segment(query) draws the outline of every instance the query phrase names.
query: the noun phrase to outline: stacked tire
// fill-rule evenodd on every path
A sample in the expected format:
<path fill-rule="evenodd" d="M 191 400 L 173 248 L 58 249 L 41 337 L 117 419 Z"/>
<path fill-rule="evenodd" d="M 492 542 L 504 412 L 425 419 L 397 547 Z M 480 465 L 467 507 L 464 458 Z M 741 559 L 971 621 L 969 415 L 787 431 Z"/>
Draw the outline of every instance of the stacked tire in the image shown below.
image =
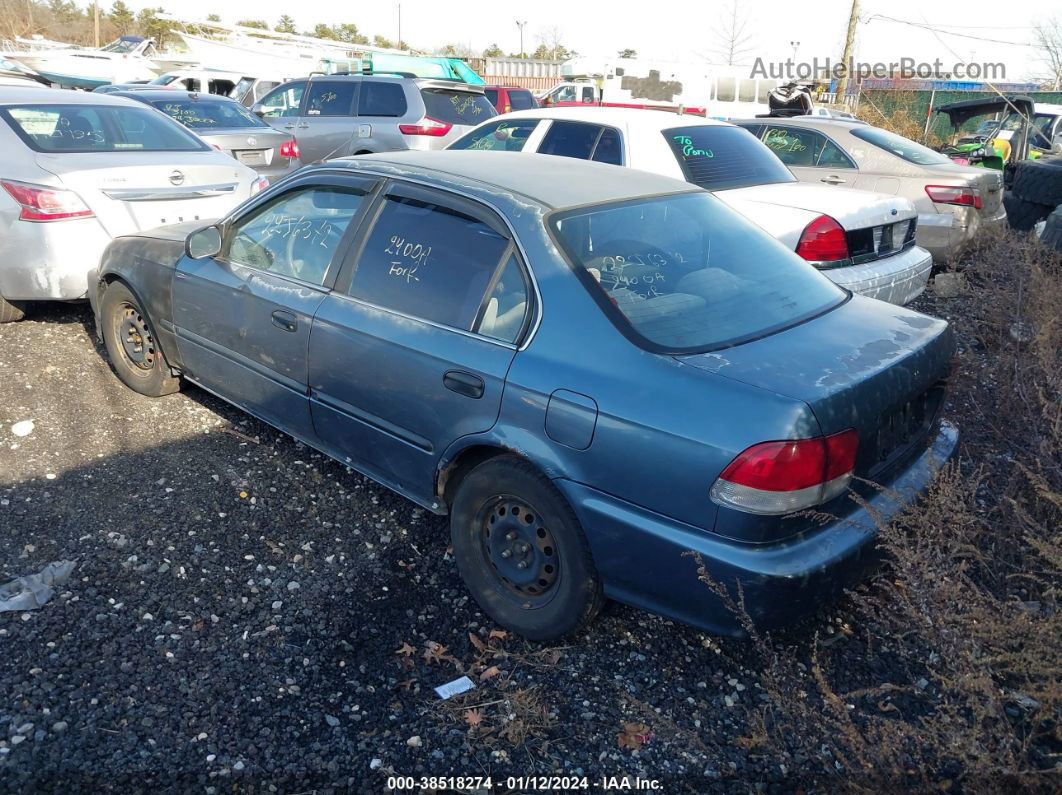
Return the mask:
<path fill-rule="evenodd" d="M 1042 233 L 1040 239 L 1043 244 L 1059 252 L 1062 252 L 1062 204 L 1048 216 Z"/>
<path fill-rule="evenodd" d="M 1062 203 L 1062 157 L 1053 156 L 1035 160 L 1027 160 L 1018 164 L 1010 190 L 1004 198 L 1009 224 L 1014 230 L 1029 231 L 1046 218 Z"/>

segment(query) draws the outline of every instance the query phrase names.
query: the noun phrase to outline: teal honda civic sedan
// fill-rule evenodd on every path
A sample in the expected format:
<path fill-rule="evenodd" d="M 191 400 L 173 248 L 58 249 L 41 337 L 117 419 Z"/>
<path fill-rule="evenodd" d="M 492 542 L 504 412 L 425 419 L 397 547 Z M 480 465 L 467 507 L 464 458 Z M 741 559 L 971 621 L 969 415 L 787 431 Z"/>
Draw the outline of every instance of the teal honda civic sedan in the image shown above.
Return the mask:
<path fill-rule="evenodd" d="M 719 633 L 740 634 L 741 624 L 699 576 L 699 568 L 743 599 L 752 620 L 767 627 L 815 609 L 862 576 L 873 562 L 877 526 L 925 490 L 957 445 L 957 429 L 940 415 L 954 344 L 946 321 L 849 293 L 708 192 L 686 182 L 634 170 L 543 155 L 457 151 L 392 153 L 333 161 L 304 169 L 249 200 L 217 223 L 165 227 L 114 240 L 105 254 L 92 298 L 97 324 L 116 373 L 131 389 L 156 397 L 177 391 L 185 380 L 215 394 L 449 520 L 454 558 L 471 593 L 494 621 L 533 640 L 560 637 L 584 626 L 610 597 Z"/>

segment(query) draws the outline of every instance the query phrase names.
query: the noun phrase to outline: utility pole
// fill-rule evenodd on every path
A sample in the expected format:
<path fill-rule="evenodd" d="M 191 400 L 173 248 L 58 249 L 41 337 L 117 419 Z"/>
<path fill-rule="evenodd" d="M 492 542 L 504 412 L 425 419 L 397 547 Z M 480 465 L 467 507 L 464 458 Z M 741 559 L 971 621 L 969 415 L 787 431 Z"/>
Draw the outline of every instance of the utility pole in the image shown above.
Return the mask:
<path fill-rule="evenodd" d="M 527 23 L 527 21 L 522 21 L 517 20 L 516 24 L 519 29 L 520 33 L 520 57 L 524 57 L 524 44 L 523 35 L 524 27 Z"/>
<path fill-rule="evenodd" d="M 397 6 L 398 35 L 398 40 L 396 44 L 396 49 L 402 49 L 401 13 L 401 5 L 400 2 Z"/>
<path fill-rule="evenodd" d="M 100 26 L 99 7 L 98 0 L 96 0 L 93 5 L 94 17 L 94 45 L 97 50 L 100 46 Z"/>
<path fill-rule="evenodd" d="M 837 94 L 839 99 L 843 102 L 847 89 L 848 81 L 850 76 L 848 70 L 853 57 L 854 42 L 859 13 L 859 0 L 852 0 L 850 15 L 847 30 L 846 40 L 842 59 L 844 67 L 844 76 L 839 80 Z"/>

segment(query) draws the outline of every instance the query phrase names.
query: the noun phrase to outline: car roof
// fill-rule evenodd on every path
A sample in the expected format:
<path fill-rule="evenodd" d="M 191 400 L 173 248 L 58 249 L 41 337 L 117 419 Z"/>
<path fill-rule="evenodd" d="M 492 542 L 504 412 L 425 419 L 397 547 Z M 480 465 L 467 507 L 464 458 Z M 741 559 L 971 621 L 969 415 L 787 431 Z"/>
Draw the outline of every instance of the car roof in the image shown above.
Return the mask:
<path fill-rule="evenodd" d="M 206 100 L 213 100 L 241 104 L 229 97 L 209 93 L 160 88 L 136 89 L 126 91 L 114 92 L 111 96 L 120 96 L 127 95 L 140 101 L 163 100 L 189 100 L 193 101 Z"/>
<path fill-rule="evenodd" d="M 496 90 L 519 91 L 526 91 L 530 93 L 531 89 L 520 86 L 515 86 L 496 84 L 484 84 L 481 88 Z"/>
<path fill-rule="evenodd" d="M 874 126 L 859 119 L 850 119 L 820 116 L 794 116 L 792 117 L 769 117 L 742 119 L 734 119 L 733 123 L 738 125 L 753 124 L 770 124 L 793 125 L 804 127 L 830 129 L 849 129 L 862 126 Z"/>
<path fill-rule="evenodd" d="M 504 118 L 522 118 L 561 119 L 657 131 L 682 126 L 712 126 L 725 125 L 729 123 L 696 115 L 680 114 L 669 111 L 632 108 L 594 107 L 569 107 L 529 109 L 503 114 Z"/>
<path fill-rule="evenodd" d="M 407 151 L 363 155 L 331 161 L 352 168 L 382 166 L 398 176 L 421 176 L 437 180 L 440 173 L 447 176 L 452 187 L 453 178 L 480 187 L 514 191 L 542 205 L 555 209 L 632 199 L 655 195 L 702 191 L 698 187 L 683 181 L 639 170 L 551 155 L 511 152 L 484 152 L 465 150 Z"/>
<path fill-rule="evenodd" d="M 72 104 L 134 106 L 138 105 L 133 100 L 112 94 L 66 90 L 42 87 L 38 88 L 30 87 L 0 86 L 0 105 L 50 104 L 68 105 Z"/>

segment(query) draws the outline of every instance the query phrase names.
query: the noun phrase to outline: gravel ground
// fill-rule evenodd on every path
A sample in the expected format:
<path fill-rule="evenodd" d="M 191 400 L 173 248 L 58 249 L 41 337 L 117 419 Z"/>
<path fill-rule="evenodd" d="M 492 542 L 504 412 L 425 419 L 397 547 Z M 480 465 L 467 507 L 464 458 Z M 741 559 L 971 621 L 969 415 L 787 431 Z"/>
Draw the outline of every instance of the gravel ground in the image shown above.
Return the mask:
<path fill-rule="evenodd" d="M 379 793 L 390 775 L 493 775 L 496 792 L 507 791 L 505 777 L 559 773 L 590 776 L 591 792 L 604 776 L 641 775 L 671 792 L 790 790 L 814 767 L 810 760 L 783 761 L 735 739 L 751 733 L 748 708 L 763 699 L 745 643 L 719 639 L 625 607 L 610 606 L 590 631 L 559 647 L 530 644 L 496 630 L 466 594 L 449 554 L 447 523 L 195 388 L 155 401 L 127 390 L 112 374 L 92 333 L 87 306 L 38 306 L 29 319 L 0 329 L 0 581 L 37 571 L 54 559 L 76 560 L 73 578 L 39 611 L 0 614 L 0 789 L 7 791 L 157 790 L 181 791 L 341 789 Z M 791 630 L 799 637 L 821 632 L 823 655 L 846 655 L 853 680 L 888 663 L 887 645 L 869 653 L 851 635 L 843 604 Z M 443 703 L 431 689 L 466 673 L 477 681 L 477 690 Z M 10 426 L 33 420 L 33 433 L 17 438 Z"/>

